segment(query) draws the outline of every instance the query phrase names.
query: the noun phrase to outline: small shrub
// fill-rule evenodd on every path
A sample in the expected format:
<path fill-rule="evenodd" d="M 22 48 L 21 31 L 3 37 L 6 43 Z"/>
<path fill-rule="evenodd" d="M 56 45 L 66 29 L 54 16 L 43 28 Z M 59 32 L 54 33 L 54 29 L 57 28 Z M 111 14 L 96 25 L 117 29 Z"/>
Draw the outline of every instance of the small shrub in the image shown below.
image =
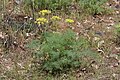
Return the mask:
<path fill-rule="evenodd" d="M 44 33 L 42 37 L 44 37 L 40 40 L 34 40 L 28 45 L 29 47 L 34 49 L 35 51 L 34 50 L 35 55 L 35 59 L 38 59 L 40 63 L 41 62 L 40 66 L 38 66 L 40 69 L 45 71 L 53 73 L 58 72 L 65 72 L 71 69 L 76 69 L 74 68 L 80 67 L 81 61 L 80 62 L 80 57 L 85 56 L 89 55 L 87 56 L 93 55 L 92 54 L 90 51 L 90 55 L 89 54 L 89 50 L 87 53 L 83 51 L 86 51 L 88 49 L 89 45 L 88 41 L 86 39 L 82 38 L 76 39 L 76 36 L 74 32 L 70 30 L 68 30 L 63 33 L 59 33 L 59 32 L 52 33 L 48 32 Z M 87 54 L 84 54 L 85 53 Z"/>
<path fill-rule="evenodd" d="M 109 11 L 111 10 L 102 6 L 106 3 L 107 0 L 79 0 L 79 3 L 81 8 L 81 10 L 82 8 L 85 13 L 94 15 L 95 14 L 107 13 L 111 12 Z"/>

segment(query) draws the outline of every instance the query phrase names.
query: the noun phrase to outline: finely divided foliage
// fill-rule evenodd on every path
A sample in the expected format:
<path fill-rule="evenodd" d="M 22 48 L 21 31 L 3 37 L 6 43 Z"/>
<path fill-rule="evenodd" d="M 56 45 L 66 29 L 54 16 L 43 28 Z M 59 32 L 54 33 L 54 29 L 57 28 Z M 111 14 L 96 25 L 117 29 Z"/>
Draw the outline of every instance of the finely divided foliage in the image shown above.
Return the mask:
<path fill-rule="evenodd" d="M 34 49 L 36 51 L 32 52 L 34 53 L 36 58 L 34 59 L 39 59 L 41 63 L 41 65 L 37 67 L 41 68 L 41 70 L 46 71 L 53 73 L 60 72 L 65 72 L 70 70 L 73 69 L 80 67 L 81 62 L 81 58 L 84 56 L 88 56 L 94 58 L 97 55 L 91 51 L 88 50 L 89 46 L 89 42 L 85 39 L 81 37 L 78 39 L 76 39 L 76 37 L 75 33 L 71 30 L 68 30 L 63 33 L 58 32 L 52 33 L 48 32 L 43 34 L 42 39 L 43 40 L 33 40 L 28 46 Z M 95 56 L 93 56 L 94 54 Z"/>

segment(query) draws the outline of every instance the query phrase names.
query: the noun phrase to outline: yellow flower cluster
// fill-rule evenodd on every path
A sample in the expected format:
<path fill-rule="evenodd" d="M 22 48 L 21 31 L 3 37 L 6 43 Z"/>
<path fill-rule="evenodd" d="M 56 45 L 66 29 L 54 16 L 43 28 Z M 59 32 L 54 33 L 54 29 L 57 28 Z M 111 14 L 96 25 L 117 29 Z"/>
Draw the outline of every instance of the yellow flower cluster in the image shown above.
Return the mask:
<path fill-rule="evenodd" d="M 70 23 L 74 23 L 74 20 L 70 19 L 66 19 L 65 22 Z"/>
<path fill-rule="evenodd" d="M 43 10 L 38 13 L 43 15 L 43 16 L 47 14 L 50 14 L 52 12 L 49 10 Z"/>
<path fill-rule="evenodd" d="M 37 25 L 48 23 L 48 20 L 45 18 L 40 18 L 36 19 L 35 23 L 39 24 Z"/>
<path fill-rule="evenodd" d="M 62 19 L 58 16 L 54 16 L 50 19 L 53 20 L 59 20 Z"/>
<path fill-rule="evenodd" d="M 47 19 L 48 17 L 44 15 L 50 14 L 52 12 L 49 10 L 42 10 L 38 13 L 40 14 L 45 17 L 40 18 L 42 17 L 36 19 L 35 23 L 39 25 L 44 25 L 42 24 L 48 23 L 49 18 L 47 21 Z M 52 16 L 50 19 L 53 21 L 61 20 L 62 19 L 58 16 Z M 75 20 L 70 19 L 65 19 L 65 22 L 70 24 L 75 22 L 73 21 Z"/>

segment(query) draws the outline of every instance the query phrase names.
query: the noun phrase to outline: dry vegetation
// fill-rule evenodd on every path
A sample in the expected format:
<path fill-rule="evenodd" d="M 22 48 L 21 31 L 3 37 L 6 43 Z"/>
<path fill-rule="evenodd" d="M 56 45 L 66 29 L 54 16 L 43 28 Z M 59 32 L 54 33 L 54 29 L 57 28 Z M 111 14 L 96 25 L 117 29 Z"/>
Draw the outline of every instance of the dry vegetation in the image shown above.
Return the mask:
<path fill-rule="evenodd" d="M 0 80 L 120 80 L 120 0 L 43 0 L 0 0 L 0 58 Z"/>

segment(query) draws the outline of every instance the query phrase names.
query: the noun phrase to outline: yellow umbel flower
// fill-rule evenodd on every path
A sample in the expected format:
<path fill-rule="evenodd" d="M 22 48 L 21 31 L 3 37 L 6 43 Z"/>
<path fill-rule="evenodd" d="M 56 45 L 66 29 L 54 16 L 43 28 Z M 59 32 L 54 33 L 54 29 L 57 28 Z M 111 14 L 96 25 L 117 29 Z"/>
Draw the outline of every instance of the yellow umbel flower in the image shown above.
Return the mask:
<path fill-rule="evenodd" d="M 62 19 L 58 16 L 54 16 L 50 19 L 53 20 L 59 20 Z"/>
<path fill-rule="evenodd" d="M 70 23 L 74 23 L 74 20 L 70 19 L 66 19 L 65 22 Z"/>
<path fill-rule="evenodd" d="M 35 23 L 39 24 L 37 25 L 48 23 L 48 20 L 45 18 L 40 18 L 36 19 Z"/>
<path fill-rule="evenodd" d="M 47 14 L 50 14 L 52 12 L 49 10 L 43 10 L 39 12 L 39 14 L 43 15 L 43 16 Z"/>

